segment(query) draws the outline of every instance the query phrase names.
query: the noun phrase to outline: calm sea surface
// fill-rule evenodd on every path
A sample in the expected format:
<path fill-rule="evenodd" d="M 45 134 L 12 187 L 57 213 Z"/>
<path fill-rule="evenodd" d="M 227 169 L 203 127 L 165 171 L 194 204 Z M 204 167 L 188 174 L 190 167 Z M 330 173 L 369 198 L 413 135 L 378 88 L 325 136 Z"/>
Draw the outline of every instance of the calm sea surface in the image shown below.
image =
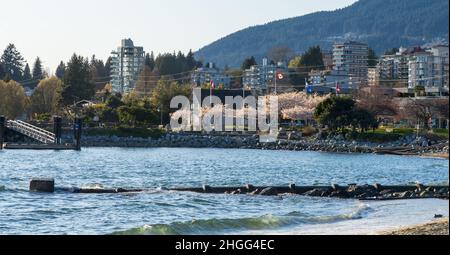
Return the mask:
<path fill-rule="evenodd" d="M 223 234 L 227 233 L 238 234 L 293 233 L 308 234 L 336 233 L 370 233 L 377 230 L 428 221 L 436 214 L 448 215 L 448 201 L 438 200 L 416 200 L 388 202 L 362 202 L 355 200 L 312 198 L 291 195 L 280 197 L 272 197 L 194 194 L 163 191 L 160 187 L 199 187 L 204 184 L 220 186 L 242 185 L 248 183 L 255 185 L 287 185 L 292 182 L 301 185 L 328 185 L 332 183 L 345 184 L 352 183 L 411 184 L 417 182 L 429 184 L 448 184 L 449 174 L 449 161 L 441 159 L 360 154 L 336 154 L 312 152 L 271 151 L 251 150 L 166 148 L 150 149 L 84 148 L 81 152 L 67 151 L 0 151 L 0 234 Z M 71 187 L 154 188 L 151 192 L 135 194 L 73 194 L 62 192 L 52 194 L 28 193 L 29 180 L 34 177 L 54 177 L 57 187 Z"/>

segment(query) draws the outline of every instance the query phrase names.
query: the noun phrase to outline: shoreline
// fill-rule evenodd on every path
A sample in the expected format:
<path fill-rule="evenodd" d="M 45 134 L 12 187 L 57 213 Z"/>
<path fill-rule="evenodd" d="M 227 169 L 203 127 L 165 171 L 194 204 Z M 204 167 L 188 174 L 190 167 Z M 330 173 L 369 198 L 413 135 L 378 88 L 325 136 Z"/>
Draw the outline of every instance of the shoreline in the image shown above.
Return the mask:
<path fill-rule="evenodd" d="M 449 218 L 436 219 L 427 223 L 423 224 L 404 227 L 396 230 L 388 230 L 378 233 L 378 235 L 449 235 Z"/>
<path fill-rule="evenodd" d="M 449 153 L 428 153 L 420 155 L 419 154 L 420 157 L 427 158 L 432 158 L 445 159 L 449 160 Z"/>
<path fill-rule="evenodd" d="M 311 138 L 309 139 L 280 139 L 275 142 L 269 143 L 261 143 L 258 135 L 218 134 L 198 134 L 171 133 L 159 138 L 151 138 L 104 136 L 85 136 L 82 140 L 82 147 L 108 147 L 131 148 L 208 148 L 241 149 L 274 150 L 297 151 L 310 151 L 340 153 L 357 153 L 380 154 L 427 157 L 449 159 L 449 144 L 448 140 L 430 141 L 423 137 L 411 137 L 401 140 L 393 142 L 377 143 L 365 141 L 346 140 L 339 137 L 331 137 L 324 139 Z"/>
<path fill-rule="evenodd" d="M 202 149 L 236 149 L 259 150 L 263 150 L 286 151 L 293 151 L 316 152 L 330 153 L 351 154 L 362 154 L 360 153 L 368 154 L 387 155 L 408 156 L 425 158 L 444 159 L 449 160 L 449 153 L 427 153 L 423 154 L 419 153 L 403 154 L 404 155 L 398 154 L 381 153 L 369 152 L 342 152 L 318 150 L 298 150 L 282 149 L 284 148 L 278 149 L 274 149 L 254 148 L 248 147 L 250 148 L 236 148 L 214 147 L 203 147 L 181 146 L 175 146 L 177 147 L 171 146 L 130 146 L 110 145 L 112 144 L 104 145 L 92 145 L 82 146 L 82 148 L 124 148 L 137 149 L 142 148 L 140 149 L 151 148 L 182 148 L 191 149 L 195 148 Z"/>

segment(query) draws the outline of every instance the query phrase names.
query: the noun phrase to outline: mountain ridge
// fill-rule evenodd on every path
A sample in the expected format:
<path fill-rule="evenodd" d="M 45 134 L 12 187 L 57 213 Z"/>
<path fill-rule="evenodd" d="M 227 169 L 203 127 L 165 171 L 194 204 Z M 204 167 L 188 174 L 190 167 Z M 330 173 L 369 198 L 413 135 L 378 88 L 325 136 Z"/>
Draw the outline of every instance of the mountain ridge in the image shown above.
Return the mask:
<path fill-rule="evenodd" d="M 249 27 L 233 33 L 218 40 L 196 51 L 196 58 L 205 62 L 214 62 L 219 66 L 239 67 L 243 60 L 248 57 L 254 56 L 259 60 L 266 55 L 270 49 L 278 47 L 288 47 L 297 53 L 301 53 L 311 46 L 318 45 L 329 50 L 334 42 L 346 40 L 356 40 L 366 42 L 380 54 L 389 48 L 424 44 L 436 40 L 448 40 L 448 14 L 449 4 L 448 0 L 360 0 L 349 6 L 332 11 L 320 11 L 302 16 L 283 19 Z"/>

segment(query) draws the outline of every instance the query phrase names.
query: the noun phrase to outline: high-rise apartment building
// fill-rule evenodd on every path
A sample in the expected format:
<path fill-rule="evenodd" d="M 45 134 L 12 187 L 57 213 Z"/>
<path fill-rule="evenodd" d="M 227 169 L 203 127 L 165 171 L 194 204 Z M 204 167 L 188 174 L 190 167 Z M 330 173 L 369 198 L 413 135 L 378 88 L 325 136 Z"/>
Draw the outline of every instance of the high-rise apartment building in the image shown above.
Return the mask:
<path fill-rule="evenodd" d="M 339 71 L 345 71 L 349 75 L 349 79 L 356 84 L 361 85 L 367 83 L 368 73 L 368 53 L 369 49 L 367 44 L 358 42 L 350 41 L 342 43 L 335 43 L 333 47 L 333 62 L 334 70 Z"/>
<path fill-rule="evenodd" d="M 409 63 L 409 78 L 408 87 L 412 89 L 421 86 L 425 88 L 428 93 L 437 93 L 441 94 L 445 90 L 448 94 L 449 64 L 449 46 L 438 45 L 424 51 L 415 53 L 410 56 Z"/>
<path fill-rule="evenodd" d="M 143 47 L 136 47 L 131 39 L 122 39 L 121 46 L 117 48 L 117 50 L 112 52 L 111 82 L 114 92 L 127 93 L 133 89 L 139 77 L 140 72 L 144 69 L 145 53 Z"/>

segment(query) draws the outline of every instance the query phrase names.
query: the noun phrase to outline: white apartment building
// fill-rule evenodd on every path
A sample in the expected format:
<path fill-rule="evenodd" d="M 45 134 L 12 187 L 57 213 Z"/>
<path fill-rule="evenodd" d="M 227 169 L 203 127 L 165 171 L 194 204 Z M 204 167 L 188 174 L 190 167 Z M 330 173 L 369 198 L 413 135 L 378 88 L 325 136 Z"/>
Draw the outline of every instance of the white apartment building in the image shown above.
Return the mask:
<path fill-rule="evenodd" d="M 131 91 L 134 87 L 138 79 L 140 74 L 144 67 L 145 53 L 143 47 L 136 47 L 131 39 L 123 39 L 120 46 L 116 49 L 118 50 L 112 52 L 111 82 L 112 86 L 114 92 L 125 93 Z"/>
<path fill-rule="evenodd" d="M 275 81 L 274 79 L 277 71 L 281 73 L 285 76 L 284 83 L 288 78 L 289 71 L 285 63 L 279 62 L 277 65 L 273 64 L 269 64 L 268 59 L 264 58 L 261 65 L 257 65 L 253 66 L 249 69 L 245 70 L 243 74 L 243 86 L 252 90 L 265 92 L 270 89 L 274 89 Z M 280 85 L 283 81 L 279 81 Z"/>
<path fill-rule="evenodd" d="M 367 84 L 368 68 L 368 56 L 369 48 L 367 44 L 358 42 L 350 41 L 342 43 L 335 43 L 333 47 L 333 62 L 334 70 L 340 72 L 344 71 L 349 75 L 350 79 L 356 83 L 363 84 Z"/>
<path fill-rule="evenodd" d="M 423 86 L 428 94 L 436 94 L 440 95 L 444 92 L 448 93 L 449 65 L 449 46 L 438 45 L 424 51 L 415 53 L 410 56 L 408 65 L 409 69 L 408 86 L 409 89 L 413 89 L 419 86 Z"/>
<path fill-rule="evenodd" d="M 231 84 L 231 79 L 229 75 L 228 75 L 223 71 L 216 67 L 215 67 L 214 63 L 208 63 L 208 65 L 204 67 L 199 68 L 192 72 L 191 78 L 191 82 L 197 86 L 200 86 L 206 84 L 210 84 L 212 80 L 213 81 L 216 87 L 222 86 L 227 89 L 230 88 Z"/>

